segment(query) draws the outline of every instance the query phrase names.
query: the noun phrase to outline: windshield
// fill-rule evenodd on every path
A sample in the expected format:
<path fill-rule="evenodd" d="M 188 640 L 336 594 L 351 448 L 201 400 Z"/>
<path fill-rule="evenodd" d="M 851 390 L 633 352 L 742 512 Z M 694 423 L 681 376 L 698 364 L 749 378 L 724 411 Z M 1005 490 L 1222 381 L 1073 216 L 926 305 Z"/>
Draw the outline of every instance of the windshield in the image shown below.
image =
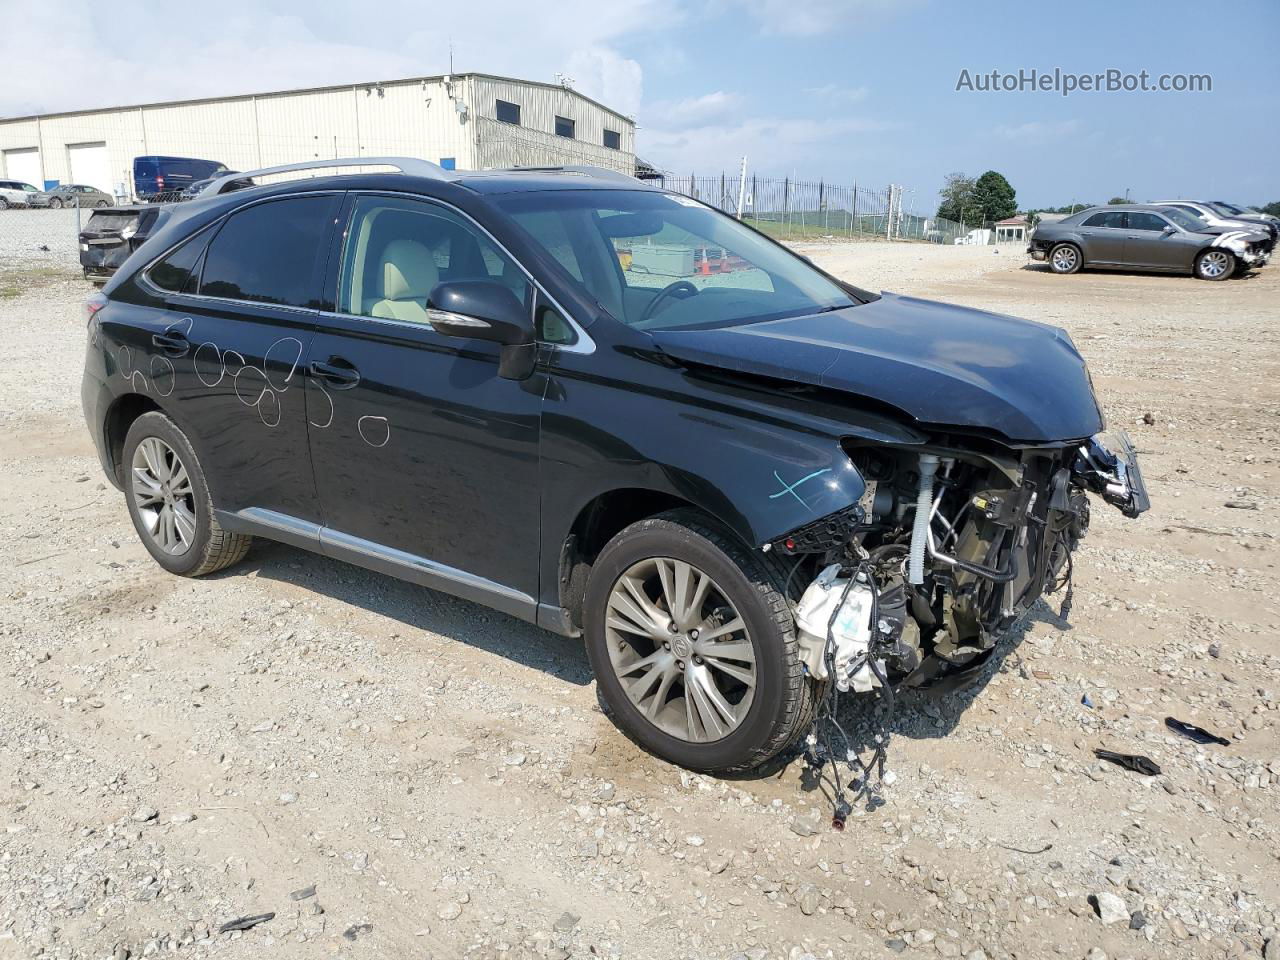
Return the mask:
<path fill-rule="evenodd" d="M 794 255 L 727 216 L 686 197 L 650 191 L 583 190 L 512 193 L 495 197 L 494 202 L 517 222 L 551 256 L 559 262 L 583 291 L 624 324 L 643 329 L 727 326 L 820 312 L 851 306 L 857 302 L 845 290 Z"/>
<path fill-rule="evenodd" d="M 1209 228 L 1209 224 L 1204 219 L 1186 212 L 1178 207 L 1162 207 L 1161 211 L 1166 217 L 1185 230 L 1193 232 L 1199 232 Z"/>
<path fill-rule="evenodd" d="M 1208 205 L 1215 209 L 1221 214 L 1228 217 L 1245 213 L 1255 212 L 1251 208 L 1243 207 L 1221 201 L 1215 201 Z"/>

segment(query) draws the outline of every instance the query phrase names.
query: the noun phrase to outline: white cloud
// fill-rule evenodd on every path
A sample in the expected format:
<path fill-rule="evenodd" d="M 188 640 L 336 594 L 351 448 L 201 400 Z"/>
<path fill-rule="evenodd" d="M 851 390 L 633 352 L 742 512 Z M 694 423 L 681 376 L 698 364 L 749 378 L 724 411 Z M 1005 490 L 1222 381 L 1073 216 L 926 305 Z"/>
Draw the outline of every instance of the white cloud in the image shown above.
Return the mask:
<path fill-rule="evenodd" d="M 743 100 L 739 94 L 722 91 L 715 91 L 700 96 L 674 101 L 660 101 L 646 108 L 644 118 L 647 125 L 669 130 L 680 130 L 728 121 L 740 112 Z"/>
<path fill-rule="evenodd" d="M 995 128 L 995 136 L 1004 140 L 1028 143 L 1043 143 L 1077 134 L 1081 129 L 1081 123 L 1075 119 L 1060 121 L 1031 121 L 1014 125 L 1000 125 Z"/>
<path fill-rule="evenodd" d="M 46 0 L 24 7 L 21 29 L 0 30 L 0 62 L 7 82 L 0 86 L 0 116 L 366 81 L 447 72 L 452 41 L 455 70 L 489 72 L 551 82 L 557 70 L 575 77 L 578 90 L 624 111 L 639 109 L 641 66 L 616 51 L 620 41 L 681 23 L 682 15 L 676 0 L 638 0 L 609 6 L 590 0 L 564 0 L 532 11 L 524 0 L 483 0 L 424 8 L 418 0 L 383 0 L 375 11 L 354 12 L 347 4 L 330 0 L 222 0 L 216 11 L 183 28 L 156 14 L 154 4 L 128 0 L 102 5 L 83 0 Z"/>
<path fill-rule="evenodd" d="M 608 47 L 597 46 L 586 50 L 576 51 L 569 56 L 567 72 L 575 81 L 574 88 L 629 116 L 635 116 L 640 107 L 643 85 L 642 68 L 635 60 L 627 59 Z"/>
<path fill-rule="evenodd" d="M 781 175 L 797 170 L 810 177 L 817 166 L 829 168 L 832 151 L 859 135 L 874 135 L 894 128 L 893 124 L 865 118 L 808 119 L 749 116 L 726 122 L 677 129 L 659 125 L 643 130 L 642 156 L 658 166 L 682 175 L 691 171 L 709 174 L 735 169 L 742 156 L 747 156 L 751 170 L 764 166 L 763 173 Z"/>
<path fill-rule="evenodd" d="M 814 36 L 838 29 L 863 27 L 915 5 L 919 0 L 808 0 L 798 3 L 793 0 L 739 0 L 740 6 L 757 21 L 763 33 L 793 36 Z M 856 36 L 850 36 L 851 44 L 856 40 Z"/>

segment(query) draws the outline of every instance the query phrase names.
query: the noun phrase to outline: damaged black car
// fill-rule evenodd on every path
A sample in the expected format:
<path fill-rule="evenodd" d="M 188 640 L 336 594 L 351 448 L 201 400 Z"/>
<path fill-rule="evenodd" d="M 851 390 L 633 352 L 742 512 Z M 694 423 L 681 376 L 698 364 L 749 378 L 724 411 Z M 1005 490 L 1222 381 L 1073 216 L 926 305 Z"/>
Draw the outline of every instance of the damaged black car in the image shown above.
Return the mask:
<path fill-rule="evenodd" d="M 106 473 L 122 491 L 142 543 L 167 571 L 196 577 L 239 561 L 255 536 L 279 540 L 487 605 L 585 642 L 606 712 L 644 748 L 688 768 L 725 773 L 756 768 L 803 737 L 830 689 L 859 694 L 938 682 L 977 670 L 1040 597 L 1069 589 L 1073 551 L 1088 528 L 1091 495 L 1133 517 L 1149 506 L 1134 452 L 1123 433 L 1107 434 L 1085 363 L 1065 331 L 1030 321 L 849 286 L 753 229 L 694 200 L 603 170 L 582 167 L 457 173 L 417 160 L 359 158 L 360 172 L 234 190 L 220 180 L 171 216 L 88 305 L 89 343 L 83 389 L 84 409 Z M 319 163 L 239 175 L 280 174 Z"/>

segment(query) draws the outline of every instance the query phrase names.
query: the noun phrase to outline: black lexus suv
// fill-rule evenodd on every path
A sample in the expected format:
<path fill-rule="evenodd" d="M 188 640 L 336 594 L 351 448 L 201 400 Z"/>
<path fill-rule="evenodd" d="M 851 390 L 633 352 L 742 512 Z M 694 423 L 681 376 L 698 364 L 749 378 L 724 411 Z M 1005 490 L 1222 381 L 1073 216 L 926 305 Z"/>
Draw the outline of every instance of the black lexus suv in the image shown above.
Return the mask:
<path fill-rule="evenodd" d="M 232 190 L 229 177 L 178 207 L 87 305 L 89 347 L 82 390 L 85 414 L 106 474 L 122 490 L 141 541 L 165 570 L 198 577 L 239 561 L 255 536 L 282 541 L 484 604 L 570 637 L 584 636 L 603 706 L 645 748 L 688 768 L 729 773 L 759 766 L 809 730 L 818 698 L 928 684 L 976 670 L 1032 603 L 1070 578 L 1070 554 L 1088 524 L 1088 491 L 1136 517 L 1148 504 L 1131 446 L 1104 429 L 1086 366 L 1066 332 L 1047 325 L 846 285 L 762 234 L 696 201 L 608 171 L 579 167 L 453 173 L 419 160 L 358 158 L 239 174 L 256 177 L 323 166 L 365 169 Z"/>

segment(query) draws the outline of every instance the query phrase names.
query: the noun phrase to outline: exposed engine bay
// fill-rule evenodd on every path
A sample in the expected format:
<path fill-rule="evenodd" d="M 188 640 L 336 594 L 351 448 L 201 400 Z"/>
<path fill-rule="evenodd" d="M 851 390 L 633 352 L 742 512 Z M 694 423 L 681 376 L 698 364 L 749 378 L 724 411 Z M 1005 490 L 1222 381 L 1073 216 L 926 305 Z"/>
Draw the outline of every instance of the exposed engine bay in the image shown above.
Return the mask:
<path fill-rule="evenodd" d="M 832 681 L 840 691 L 868 692 L 883 686 L 924 686 L 976 671 L 1039 598 L 1061 592 L 1069 608 L 1073 552 L 1089 527 L 1091 492 L 1132 518 L 1147 509 L 1149 502 L 1129 439 L 1123 433 L 1093 437 L 1083 443 L 1024 449 L 900 449 L 878 445 L 848 445 L 847 452 L 868 485 L 858 504 L 798 529 L 771 546 L 782 556 L 795 557 L 790 586 L 806 584 L 796 608 L 801 654 L 810 676 Z"/>

